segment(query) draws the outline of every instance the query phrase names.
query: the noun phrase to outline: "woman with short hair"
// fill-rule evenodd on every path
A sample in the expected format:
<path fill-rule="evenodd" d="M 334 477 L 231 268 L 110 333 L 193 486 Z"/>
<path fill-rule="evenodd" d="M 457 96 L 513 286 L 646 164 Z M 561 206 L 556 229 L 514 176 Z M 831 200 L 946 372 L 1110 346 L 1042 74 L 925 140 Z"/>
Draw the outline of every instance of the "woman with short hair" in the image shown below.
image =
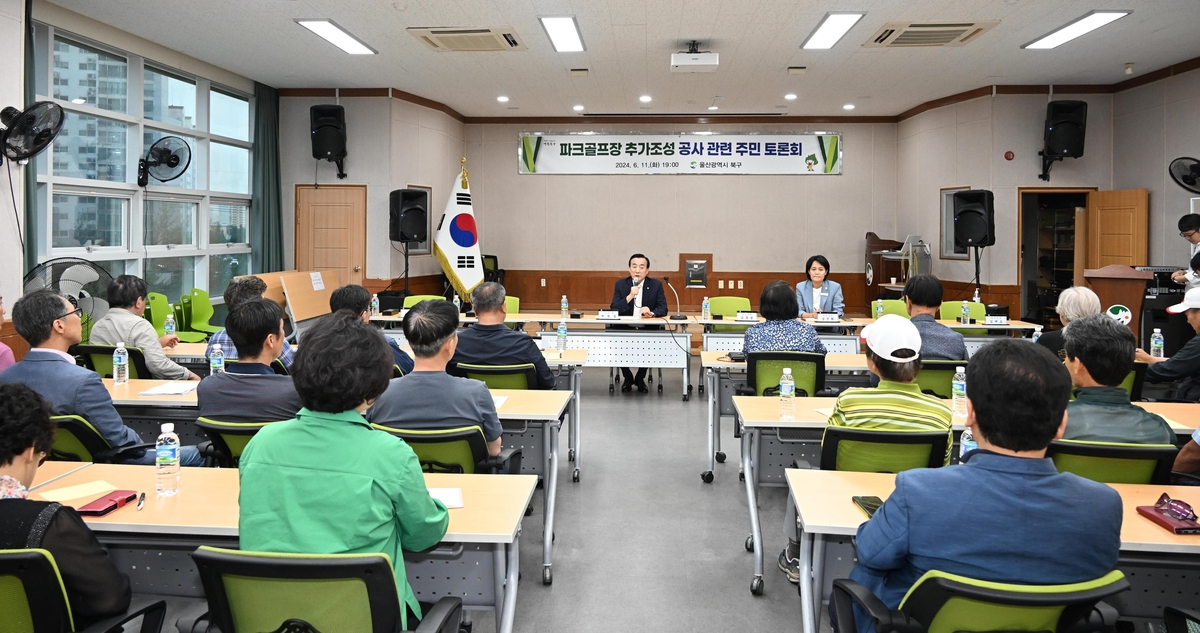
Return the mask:
<path fill-rule="evenodd" d="M 822 255 L 813 255 L 806 261 L 805 270 L 808 279 L 797 285 L 795 294 L 802 318 L 815 318 L 819 312 L 836 312 L 840 318 L 844 313 L 844 303 L 842 291 L 840 284 L 827 278 L 831 270 L 830 264 L 827 258 Z"/>
<path fill-rule="evenodd" d="M 1063 327 L 1057 330 L 1044 331 L 1036 342 L 1063 358 L 1064 354 L 1064 343 L 1063 330 L 1071 321 L 1095 314 L 1099 314 L 1103 310 L 1099 297 L 1089 288 L 1081 286 L 1073 286 L 1059 293 L 1056 309 Z"/>
<path fill-rule="evenodd" d="M 792 351 L 826 353 L 826 349 L 812 326 L 798 319 L 799 309 L 795 295 L 787 282 L 780 280 L 768 283 L 760 295 L 759 313 L 767 320 L 749 327 L 745 333 L 743 344 L 743 353 L 759 351 Z"/>

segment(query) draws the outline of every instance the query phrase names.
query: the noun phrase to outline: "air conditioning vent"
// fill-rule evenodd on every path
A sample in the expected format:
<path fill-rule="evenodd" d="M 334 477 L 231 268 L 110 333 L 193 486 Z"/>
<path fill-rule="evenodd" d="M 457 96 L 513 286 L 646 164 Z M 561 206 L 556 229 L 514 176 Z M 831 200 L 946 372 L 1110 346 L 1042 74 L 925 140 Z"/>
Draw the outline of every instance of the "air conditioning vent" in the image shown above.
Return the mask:
<path fill-rule="evenodd" d="M 865 43 L 864 47 L 882 48 L 887 47 L 943 47 L 964 46 L 985 32 L 998 25 L 1000 21 L 982 21 L 978 22 L 950 22 L 928 23 L 887 22 Z"/>
<path fill-rule="evenodd" d="M 437 52 L 480 52 L 523 51 L 527 49 L 513 28 L 506 26 L 502 27 L 482 27 L 478 28 L 464 27 L 410 27 L 405 30 Z"/>

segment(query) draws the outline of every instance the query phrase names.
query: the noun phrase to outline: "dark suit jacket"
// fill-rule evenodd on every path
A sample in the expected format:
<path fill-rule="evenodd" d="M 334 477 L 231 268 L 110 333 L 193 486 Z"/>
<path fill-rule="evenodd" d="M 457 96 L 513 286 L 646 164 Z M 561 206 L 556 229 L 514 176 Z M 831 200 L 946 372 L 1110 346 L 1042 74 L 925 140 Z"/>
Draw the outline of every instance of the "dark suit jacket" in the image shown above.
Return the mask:
<path fill-rule="evenodd" d="M 488 325 L 476 324 L 459 331 L 458 342 L 452 364 L 463 363 L 485 365 L 509 365 L 530 363 L 534 364 L 537 371 L 537 389 L 555 389 L 556 379 L 534 339 L 523 331 L 515 331 L 502 324 Z"/>
<path fill-rule="evenodd" d="M 53 353 L 30 350 L 22 360 L 0 374 L 0 383 L 22 383 L 37 392 L 48 401 L 56 415 L 78 415 L 89 421 L 114 448 L 142 442 L 136 432 L 126 426 L 114 407 L 111 398 L 100 377 L 96 372 L 76 365 Z"/>
<path fill-rule="evenodd" d="M 643 282 L 642 297 L 642 306 L 649 308 L 655 317 L 664 317 L 669 310 L 662 283 L 655 279 L 647 277 Z M 621 316 L 633 316 L 634 302 L 627 302 L 626 298 L 630 292 L 633 284 L 632 277 L 625 277 L 616 282 L 610 308 L 617 311 Z"/>

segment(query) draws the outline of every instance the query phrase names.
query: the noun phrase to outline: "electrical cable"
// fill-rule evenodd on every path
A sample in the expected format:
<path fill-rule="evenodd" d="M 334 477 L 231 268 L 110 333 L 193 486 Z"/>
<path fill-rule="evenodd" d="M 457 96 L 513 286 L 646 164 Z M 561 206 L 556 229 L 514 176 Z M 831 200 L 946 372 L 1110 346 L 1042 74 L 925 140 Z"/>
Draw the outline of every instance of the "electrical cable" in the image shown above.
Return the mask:
<path fill-rule="evenodd" d="M 17 202 L 15 196 L 15 190 L 13 187 L 12 173 L 11 172 L 12 162 L 10 161 L 6 164 L 8 175 L 8 180 L 13 206 L 14 217 L 17 229 L 17 233 L 20 239 L 22 250 L 24 253 L 25 246 L 23 232 L 17 207 Z"/>

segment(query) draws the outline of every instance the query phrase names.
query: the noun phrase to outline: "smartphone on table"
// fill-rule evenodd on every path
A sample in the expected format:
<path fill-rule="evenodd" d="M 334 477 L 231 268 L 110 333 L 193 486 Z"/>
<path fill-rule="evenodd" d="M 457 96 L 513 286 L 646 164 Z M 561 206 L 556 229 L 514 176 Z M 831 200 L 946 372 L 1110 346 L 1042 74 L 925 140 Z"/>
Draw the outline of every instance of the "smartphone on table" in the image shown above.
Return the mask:
<path fill-rule="evenodd" d="M 883 500 L 876 496 L 853 496 L 852 501 L 862 510 L 871 518 L 883 503 Z"/>

